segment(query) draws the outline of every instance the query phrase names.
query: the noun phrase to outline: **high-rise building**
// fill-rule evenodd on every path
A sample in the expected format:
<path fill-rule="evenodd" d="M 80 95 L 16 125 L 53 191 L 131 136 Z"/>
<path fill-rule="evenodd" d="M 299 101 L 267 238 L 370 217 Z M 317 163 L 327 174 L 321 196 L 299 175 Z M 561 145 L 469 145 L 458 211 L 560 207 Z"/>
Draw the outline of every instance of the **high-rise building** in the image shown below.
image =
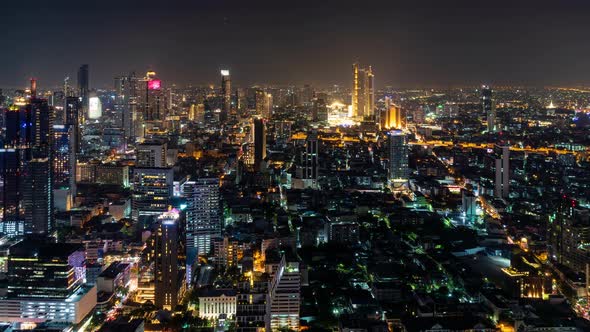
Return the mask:
<path fill-rule="evenodd" d="M 65 119 L 64 124 L 72 127 L 72 132 L 73 138 L 71 142 L 72 145 L 76 154 L 79 154 L 81 151 L 80 145 L 81 141 L 81 133 L 80 126 L 81 128 L 80 117 L 80 100 L 78 97 L 68 96 L 65 102 Z"/>
<path fill-rule="evenodd" d="M 45 99 L 31 98 L 27 105 L 26 100 L 17 100 L 6 112 L 6 130 L 4 144 L 0 157 L 1 161 L 3 186 L 2 195 L 2 228 L 4 232 L 12 235 L 33 234 L 43 234 L 51 232 L 53 228 L 53 174 L 52 170 L 53 146 L 53 110 Z"/>
<path fill-rule="evenodd" d="M 230 74 L 229 70 L 221 70 L 221 74 L 222 80 L 221 85 L 221 89 L 223 101 L 223 107 L 221 111 L 220 118 L 220 122 L 223 123 L 226 121 L 231 111 L 231 83 Z"/>
<path fill-rule="evenodd" d="M 115 111 L 121 114 L 122 125 L 127 141 L 131 143 L 135 142 L 135 137 L 138 136 L 138 131 L 142 132 L 137 126 L 141 127 L 143 116 L 137 112 L 138 79 L 133 71 L 129 75 L 117 77 L 115 79 L 115 89 L 116 93 L 114 107 Z"/>
<path fill-rule="evenodd" d="M 71 141 L 73 138 L 73 128 L 69 125 L 54 125 L 53 154 L 53 180 L 54 202 L 54 207 L 60 210 L 69 210 L 73 203 L 73 198 L 75 194 L 75 155 Z"/>
<path fill-rule="evenodd" d="M 54 229 L 53 202 L 52 177 L 51 171 L 52 167 L 49 157 L 44 158 L 34 158 L 28 161 L 27 166 L 28 171 L 24 181 L 25 184 L 24 197 L 25 221 L 24 226 L 25 234 L 48 234 Z"/>
<path fill-rule="evenodd" d="M 147 72 L 146 76 L 144 79 L 145 84 L 144 97 L 142 102 L 144 118 L 145 121 L 160 121 L 165 119 L 166 115 L 166 104 L 164 91 L 162 88 L 161 80 L 157 78 L 155 72 Z"/>
<path fill-rule="evenodd" d="M 295 261 L 287 261 L 285 256 L 283 255 L 277 270 L 270 284 L 267 300 L 266 321 L 266 331 L 278 331 L 284 328 L 296 331 L 299 330 L 300 306 L 300 293 L 301 275 L 300 277 L 299 263 Z"/>
<path fill-rule="evenodd" d="M 144 216 L 156 216 L 168 210 L 169 201 L 172 196 L 173 182 L 173 170 L 170 168 L 135 168 L 133 172 L 132 216 L 136 220 L 143 219 Z"/>
<path fill-rule="evenodd" d="M 366 117 L 372 117 L 374 114 L 375 101 L 374 90 L 374 76 L 371 65 L 367 68 L 360 68 L 358 63 L 353 63 L 353 85 L 351 102 L 352 106 L 352 116 L 358 119 L 362 119 Z"/>
<path fill-rule="evenodd" d="M 262 161 L 266 158 L 266 123 L 265 119 L 255 118 L 253 121 L 253 130 L 254 152 L 254 164 L 257 169 Z"/>
<path fill-rule="evenodd" d="M 157 219 L 156 231 L 154 235 L 154 303 L 156 307 L 168 310 L 173 310 L 178 303 L 183 288 L 183 262 L 179 258 L 184 256 L 184 247 L 181 234 L 180 215 L 179 211 L 171 210 L 160 215 Z"/>
<path fill-rule="evenodd" d="M 257 115 L 265 119 L 270 119 L 272 116 L 272 95 L 262 90 L 256 90 L 255 99 L 256 115 Z"/>
<path fill-rule="evenodd" d="M 505 198 L 509 196 L 510 186 L 510 162 L 509 164 L 510 156 L 510 146 L 495 146 L 495 187 L 494 194 L 496 197 L 500 197 Z"/>
<path fill-rule="evenodd" d="M 183 188 L 183 195 L 187 198 L 186 219 L 186 236 L 187 250 L 196 250 L 197 255 L 205 256 L 211 251 L 212 245 L 212 239 L 220 236 L 222 227 L 222 217 L 220 201 L 220 183 L 219 178 L 200 178 L 193 181 L 188 181 Z"/>
<path fill-rule="evenodd" d="M 396 185 L 405 183 L 408 179 L 409 175 L 408 156 L 408 151 L 407 136 L 400 130 L 393 130 L 388 132 L 389 150 L 389 179 L 392 184 Z"/>
<path fill-rule="evenodd" d="M 493 99 L 493 93 L 492 89 L 488 86 L 483 85 L 481 91 L 481 99 L 483 111 L 486 117 L 487 121 L 487 129 L 490 134 L 497 131 L 496 123 L 496 114 L 495 103 Z"/>
<path fill-rule="evenodd" d="M 307 136 L 305 145 L 305 149 L 302 154 L 302 158 L 301 162 L 303 171 L 302 178 L 304 179 L 311 180 L 313 186 L 316 184 L 318 178 L 319 162 L 318 160 L 319 156 L 319 141 L 318 136 L 316 132 L 312 132 Z"/>

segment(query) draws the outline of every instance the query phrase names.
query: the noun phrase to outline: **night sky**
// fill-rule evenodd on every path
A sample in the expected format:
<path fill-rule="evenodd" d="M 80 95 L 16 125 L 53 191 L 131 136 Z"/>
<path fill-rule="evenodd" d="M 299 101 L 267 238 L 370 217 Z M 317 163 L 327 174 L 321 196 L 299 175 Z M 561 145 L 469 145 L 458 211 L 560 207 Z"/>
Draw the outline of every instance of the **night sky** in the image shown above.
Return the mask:
<path fill-rule="evenodd" d="M 36 76 L 41 86 L 57 85 L 67 74 L 74 80 L 79 64 L 89 63 L 92 88 L 112 86 L 113 77 L 134 70 L 142 75 L 149 67 L 164 81 L 185 84 L 219 83 L 219 68 L 230 68 L 234 83 L 241 85 L 260 83 L 295 84 L 311 83 L 315 85 L 350 84 L 350 68 L 353 61 L 373 65 L 378 85 L 402 87 L 469 85 L 481 83 L 535 85 L 590 85 L 590 4 L 585 0 L 525 1 L 381 1 L 361 0 L 356 3 L 349 1 L 303 1 L 143 0 L 18 1 L 2 0 L 0 6 L 0 26 L 2 33 L 0 60 L 0 87 L 25 86 L 28 77 Z"/>

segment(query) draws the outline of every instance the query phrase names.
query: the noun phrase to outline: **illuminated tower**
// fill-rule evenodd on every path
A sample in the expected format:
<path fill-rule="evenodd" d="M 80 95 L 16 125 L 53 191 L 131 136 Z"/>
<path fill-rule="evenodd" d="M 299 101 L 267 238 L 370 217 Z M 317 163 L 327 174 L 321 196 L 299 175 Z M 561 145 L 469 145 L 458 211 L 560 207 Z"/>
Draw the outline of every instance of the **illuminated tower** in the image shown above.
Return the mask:
<path fill-rule="evenodd" d="M 222 81 L 221 84 L 222 93 L 223 101 L 223 107 L 222 111 L 220 115 L 220 122 L 223 123 L 226 121 L 231 110 L 231 83 L 230 74 L 229 70 L 221 70 Z"/>
<path fill-rule="evenodd" d="M 72 125 L 53 125 L 54 132 L 53 147 L 53 180 L 54 202 L 54 207 L 59 210 L 65 211 L 70 209 L 73 203 L 73 199 L 75 192 L 75 155 L 71 141 L 73 137 Z"/>
<path fill-rule="evenodd" d="M 352 108 L 352 116 L 354 117 L 358 117 L 359 115 L 359 95 L 360 91 L 359 72 L 359 67 L 358 63 L 354 63 L 352 67 L 353 71 L 353 84 L 351 100 Z"/>
<path fill-rule="evenodd" d="M 179 215 L 178 211 L 173 210 L 164 213 L 158 217 L 158 221 L 154 241 L 154 272 L 155 276 L 154 281 L 154 306 L 168 310 L 173 310 L 178 303 L 179 290 L 181 289 L 183 278 L 179 275 L 182 271 L 182 264 L 179 260 L 179 256 L 182 256 L 182 249 L 181 234 L 179 222 Z"/>
<path fill-rule="evenodd" d="M 393 130 L 388 132 L 389 142 L 389 181 L 394 184 L 394 186 L 407 182 L 409 176 L 408 159 L 408 151 L 407 136 L 400 130 Z"/>
<path fill-rule="evenodd" d="M 494 195 L 497 197 L 506 198 L 509 196 L 510 186 L 510 170 L 509 166 L 510 154 L 510 146 L 495 146 L 495 153 L 496 154 L 495 161 L 495 188 Z"/>
<path fill-rule="evenodd" d="M 402 109 L 398 106 L 393 104 L 389 104 L 383 112 L 383 114 L 381 117 L 381 124 L 383 129 L 404 129 L 406 124 L 404 113 Z"/>
<path fill-rule="evenodd" d="M 370 117 L 374 115 L 374 105 L 375 101 L 374 86 L 374 76 L 371 65 L 365 71 L 363 90 L 364 94 L 364 106 L 363 115 L 366 117 Z"/>
<path fill-rule="evenodd" d="M 360 68 L 358 63 L 353 63 L 353 78 L 352 103 L 352 116 L 358 119 L 366 117 L 370 117 L 374 115 L 374 76 L 371 65 L 367 68 Z"/>
<path fill-rule="evenodd" d="M 495 104 L 493 98 L 493 92 L 490 87 L 483 85 L 481 92 L 481 98 L 483 111 L 486 116 L 487 122 L 487 128 L 489 133 L 496 132 L 496 115 Z"/>

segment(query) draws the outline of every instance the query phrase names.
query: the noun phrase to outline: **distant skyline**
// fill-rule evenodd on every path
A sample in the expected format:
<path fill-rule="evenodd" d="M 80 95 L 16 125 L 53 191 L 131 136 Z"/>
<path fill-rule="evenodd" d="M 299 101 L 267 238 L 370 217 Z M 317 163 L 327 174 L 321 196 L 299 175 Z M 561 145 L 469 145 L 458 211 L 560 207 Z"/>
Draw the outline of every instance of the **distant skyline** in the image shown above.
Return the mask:
<path fill-rule="evenodd" d="M 120 1 L 106 0 L 89 3 L 67 0 L 51 2 L 32 0 L 24 3 L 0 3 L 0 28 L 3 32 L 3 50 L 0 54 L 0 87 L 26 86 L 29 77 L 37 77 L 41 88 L 58 86 L 66 75 L 75 83 L 77 68 L 84 63 L 90 64 L 91 88 L 113 87 L 113 77 L 134 70 L 139 76 L 149 69 L 156 71 L 165 84 L 169 83 L 202 85 L 211 83 L 219 85 L 221 69 L 230 69 L 234 85 L 275 84 L 350 85 L 351 64 L 356 61 L 374 67 L 377 88 L 387 85 L 398 87 L 474 85 L 482 83 L 535 86 L 550 85 L 590 85 L 590 46 L 588 42 L 590 3 L 580 0 L 548 1 L 497 1 L 486 3 L 471 1 L 420 1 L 410 4 L 397 1 L 323 1 L 318 4 L 305 0 L 292 7 L 267 1 L 226 1 L 222 0 Z"/>

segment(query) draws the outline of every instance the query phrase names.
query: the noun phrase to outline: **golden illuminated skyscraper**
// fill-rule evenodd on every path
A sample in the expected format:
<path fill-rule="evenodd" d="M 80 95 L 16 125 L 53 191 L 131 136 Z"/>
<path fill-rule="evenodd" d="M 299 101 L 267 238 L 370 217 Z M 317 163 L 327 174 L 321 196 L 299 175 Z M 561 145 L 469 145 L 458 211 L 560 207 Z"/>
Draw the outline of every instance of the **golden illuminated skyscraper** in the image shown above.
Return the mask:
<path fill-rule="evenodd" d="M 383 112 L 383 116 L 381 118 L 381 125 L 383 129 L 405 129 L 406 123 L 404 113 L 402 109 L 398 106 L 393 104 L 389 104 Z"/>
<path fill-rule="evenodd" d="M 354 63 L 353 66 L 353 84 L 351 101 L 352 107 L 352 116 L 354 117 L 358 117 L 359 115 L 359 67 L 358 63 Z"/>
<path fill-rule="evenodd" d="M 367 68 L 359 68 L 359 63 L 353 63 L 353 85 L 351 102 L 352 106 L 352 113 L 353 117 L 360 119 L 367 117 L 373 116 L 374 112 L 374 75 L 371 66 Z"/>

